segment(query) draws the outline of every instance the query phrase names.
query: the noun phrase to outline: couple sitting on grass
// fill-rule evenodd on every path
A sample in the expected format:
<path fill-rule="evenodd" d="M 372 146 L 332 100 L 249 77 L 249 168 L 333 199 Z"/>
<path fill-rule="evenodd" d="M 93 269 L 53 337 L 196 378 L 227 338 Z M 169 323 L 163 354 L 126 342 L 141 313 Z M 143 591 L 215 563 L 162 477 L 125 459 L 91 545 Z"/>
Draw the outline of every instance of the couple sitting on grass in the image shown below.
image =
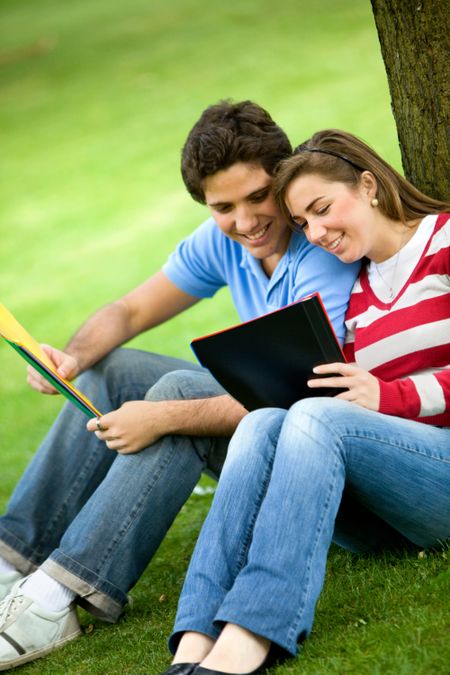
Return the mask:
<path fill-rule="evenodd" d="M 190 132 L 182 152 L 182 177 L 193 199 L 206 204 L 212 216 L 181 242 L 161 270 L 122 298 L 96 311 L 62 350 L 44 347 L 63 378 L 79 377 L 78 387 L 106 414 L 86 425 L 81 411 L 66 403 L 19 483 L 0 522 L 0 669 L 7 670 L 48 653 L 80 635 L 76 604 L 111 623 L 120 618 L 130 590 L 142 574 L 204 470 L 221 479 L 191 560 L 169 645 L 174 657 L 166 675 L 248 674 L 262 671 L 277 659 L 296 654 L 298 645 L 310 633 L 317 600 L 323 584 L 328 550 L 332 541 L 354 552 L 407 547 L 434 547 L 450 536 L 450 207 L 419 192 L 358 138 L 337 130 L 321 131 L 293 151 L 288 138 L 264 110 L 252 102 L 221 102 L 206 109 Z M 242 322 L 319 291 L 348 361 L 316 367 L 310 395 L 287 410 L 268 408 L 248 413 L 206 371 L 193 363 L 119 346 L 135 336 L 167 320 L 228 284 Z M 35 371 L 28 369 L 29 384 L 42 393 L 55 393 Z M 321 387 L 340 389 L 334 397 L 321 397 Z"/>

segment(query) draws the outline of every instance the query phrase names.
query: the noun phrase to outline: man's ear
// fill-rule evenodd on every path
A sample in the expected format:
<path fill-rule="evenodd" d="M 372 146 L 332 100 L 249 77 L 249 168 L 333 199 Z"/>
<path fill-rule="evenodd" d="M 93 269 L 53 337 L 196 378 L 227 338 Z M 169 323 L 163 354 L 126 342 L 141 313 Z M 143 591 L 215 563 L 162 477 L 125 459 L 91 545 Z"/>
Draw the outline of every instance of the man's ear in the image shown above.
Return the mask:
<path fill-rule="evenodd" d="M 378 189 L 377 181 L 373 173 L 369 171 L 363 171 L 361 175 L 360 182 L 360 187 L 364 194 L 370 199 L 376 198 Z"/>

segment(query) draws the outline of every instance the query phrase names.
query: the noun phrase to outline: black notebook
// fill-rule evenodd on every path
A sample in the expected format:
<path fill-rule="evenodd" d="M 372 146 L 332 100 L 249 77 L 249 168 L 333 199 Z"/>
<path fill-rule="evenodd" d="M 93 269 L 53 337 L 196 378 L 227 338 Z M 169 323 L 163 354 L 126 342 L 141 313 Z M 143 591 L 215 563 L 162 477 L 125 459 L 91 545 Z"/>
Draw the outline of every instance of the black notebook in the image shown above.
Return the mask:
<path fill-rule="evenodd" d="M 311 390 L 306 384 L 307 380 L 318 377 L 311 372 L 314 365 L 346 361 L 319 294 L 316 293 L 281 309 L 221 331 L 192 340 L 191 346 L 199 361 L 229 393 L 249 410 L 265 407 L 289 408 L 296 400 L 312 396 L 335 395 L 343 390 L 327 388 Z"/>

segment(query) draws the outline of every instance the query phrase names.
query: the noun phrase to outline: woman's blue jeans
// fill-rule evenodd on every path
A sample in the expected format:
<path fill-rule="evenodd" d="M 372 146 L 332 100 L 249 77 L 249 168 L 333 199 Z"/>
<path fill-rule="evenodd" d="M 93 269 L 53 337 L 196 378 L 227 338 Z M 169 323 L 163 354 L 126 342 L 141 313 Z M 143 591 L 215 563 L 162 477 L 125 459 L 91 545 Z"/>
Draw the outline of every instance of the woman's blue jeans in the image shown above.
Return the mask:
<path fill-rule="evenodd" d="M 228 439 L 222 438 L 167 436 L 137 454 L 122 455 L 110 450 L 92 433 L 86 431 L 87 418 L 72 403 L 67 402 L 13 493 L 6 514 L 0 518 L 0 554 L 25 574 L 38 566 L 77 593 L 79 604 L 105 620 L 116 621 L 127 601 L 127 592 L 137 581 L 160 544 L 176 515 L 191 493 L 203 470 L 218 477 L 226 454 Z M 189 362 L 131 349 L 118 349 L 81 377 L 77 385 L 103 413 L 118 408 L 124 401 L 144 399 L 155 400 L 201 398 L 224 394 L 223 390 L 206 371 Z"/>
<path fill-rule="evenodd" d="M 297 643 L 310 633 L 316 603 L 324 581 L 327 554 L 332 540 L 354 551 L 372 551 L 379 548 L 412 545 L 430 547 L 450 537 L 450 429 L 434 427 L 369 411 L 351 403 L 331 398 L 313 398 L 298 402 L 290 410 L 268 409 L 253 412 L 243 419 L 232 439 L 213 503 L 194 551 L 180 599 L 174 630 L 168 646 L 174 651 L 182 632 L 191 630 L 217 637 L 224 623 L 235 623 L 269 639 L 292 654 L 296 653 Z"/>

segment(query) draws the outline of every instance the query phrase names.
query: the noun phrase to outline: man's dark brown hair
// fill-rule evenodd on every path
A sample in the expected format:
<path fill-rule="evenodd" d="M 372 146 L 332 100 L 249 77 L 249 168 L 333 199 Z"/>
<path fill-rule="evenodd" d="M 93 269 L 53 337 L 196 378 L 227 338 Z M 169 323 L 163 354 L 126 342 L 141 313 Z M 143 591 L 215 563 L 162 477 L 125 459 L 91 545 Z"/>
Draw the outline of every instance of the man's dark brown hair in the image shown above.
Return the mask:
<path fill-rule="evenodd" d="M 261 167 L 272 176 L 279 161 L 291 155 L 292 149 L 290 142 L 282 129 L 273 121 L 268 112 L 258 105 L 250 101 L 246 101 L 234 103 L 229 100 L 224 100 L 205 109 L 200 118 L 191 130 L 182 150 L 181 172 L 186 187 L 193 199 L 201 203 L 205 203 L 205 196 L 203 186 L 204 179 L 239 162 L 251 163 Z"/>

